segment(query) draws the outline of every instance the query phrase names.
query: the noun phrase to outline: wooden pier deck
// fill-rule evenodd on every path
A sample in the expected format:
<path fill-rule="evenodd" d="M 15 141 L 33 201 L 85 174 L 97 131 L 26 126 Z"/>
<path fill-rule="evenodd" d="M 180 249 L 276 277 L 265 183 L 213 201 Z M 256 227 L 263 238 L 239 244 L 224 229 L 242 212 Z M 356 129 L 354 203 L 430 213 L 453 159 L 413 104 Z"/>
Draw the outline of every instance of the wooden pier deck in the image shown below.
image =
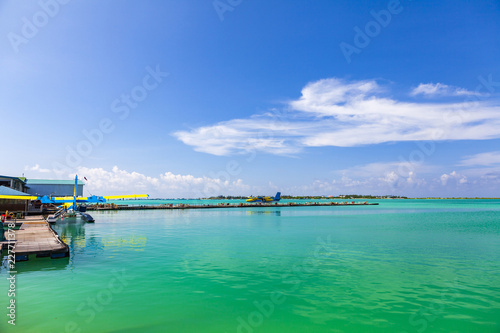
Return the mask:
<path fill-rule="evenodd" d="M 58 235 L 41 216 L 26 216 L 19 230 L 8 230 L 4 231 L 5 240 L 4 245 L 9 241 L 16 241 L 13 250 L 15 254 L 15 261 L 24 261 L 29 260 L 29 256 L 33 255 L 38 258 L 43 257 L 58 258 L 69 257 L 69 247 L 60 239 Z M 15 237 L 11 237 L 13 233 Z"/>

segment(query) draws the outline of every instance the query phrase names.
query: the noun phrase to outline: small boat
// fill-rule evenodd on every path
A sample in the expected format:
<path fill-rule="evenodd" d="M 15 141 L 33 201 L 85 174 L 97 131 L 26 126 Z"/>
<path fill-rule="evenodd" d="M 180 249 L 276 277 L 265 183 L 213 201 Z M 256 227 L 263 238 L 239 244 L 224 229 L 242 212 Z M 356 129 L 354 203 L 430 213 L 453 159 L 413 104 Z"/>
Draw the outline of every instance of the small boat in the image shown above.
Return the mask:
<path fill-rule="evenodd" d="M 89 214 L 88 213 L 84 213 L 80 212 L 81 218 L 86 222 L 91 223 L 95 222 L 94 218 Z"/>

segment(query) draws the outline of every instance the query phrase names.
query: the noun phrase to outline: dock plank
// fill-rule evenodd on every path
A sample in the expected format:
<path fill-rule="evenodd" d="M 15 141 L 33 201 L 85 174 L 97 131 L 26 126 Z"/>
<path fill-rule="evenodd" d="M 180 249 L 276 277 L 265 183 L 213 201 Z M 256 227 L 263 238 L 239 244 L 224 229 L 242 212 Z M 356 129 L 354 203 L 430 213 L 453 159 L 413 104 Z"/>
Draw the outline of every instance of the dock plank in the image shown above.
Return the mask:
<path fill-rule="evenodd" d="M 22 225 L 19 230 L 11 230 L 14 234 L 15 245 L 13 250 L 16 256 L 16 261 L 27 260 L 29 255 L 46 256 L 48 255 L 52 257 L 65 257 L 69 256 L 69 247 L 61 240 L 57 234 L 41 216 L 27 216 L 24 220 Z M 7 231 L 5 231 L 5 235 L 7 238 Z"/>

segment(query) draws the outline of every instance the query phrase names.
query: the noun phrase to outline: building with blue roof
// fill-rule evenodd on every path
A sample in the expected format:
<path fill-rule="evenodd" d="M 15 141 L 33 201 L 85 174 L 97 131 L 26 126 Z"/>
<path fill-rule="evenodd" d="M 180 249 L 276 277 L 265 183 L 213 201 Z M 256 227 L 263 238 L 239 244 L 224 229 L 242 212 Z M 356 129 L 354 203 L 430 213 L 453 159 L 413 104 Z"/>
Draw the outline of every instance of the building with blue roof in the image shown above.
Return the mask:
<path fill-rule="evenodd" d="M 28 211 L 28 205 L 29 201 L 25 200 L 0 199 L 0 213 L 4 213 L 6 211 Z M 1 185 L 0 188 L 0 195 L 9 195 L 28 196 L 29 194 Z"/>
<path fill-rule="evenodd" d="M 74 180 L 64 180 L 42 179 L 27 179 L 26 181 L 27 193 L 33 195 L 42 196 L 46 195 L 49 196 L 73 196 L 75 183 Z M 76 196 L 83 196 L 83 189 L 84 183 L 78 179 L 77 191 Z"/>

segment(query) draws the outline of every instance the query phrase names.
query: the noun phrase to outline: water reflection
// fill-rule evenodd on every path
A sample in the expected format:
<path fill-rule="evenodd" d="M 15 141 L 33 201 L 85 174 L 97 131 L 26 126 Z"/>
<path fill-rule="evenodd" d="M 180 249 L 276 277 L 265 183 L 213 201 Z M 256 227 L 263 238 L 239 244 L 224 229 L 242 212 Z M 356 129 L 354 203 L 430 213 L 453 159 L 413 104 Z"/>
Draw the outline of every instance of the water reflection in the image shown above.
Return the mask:
<path fill-rule="evenodd" d="M 134 250 L 143 250 L 145 247 L 147 241 L 147 237 L 143 236 L 136 235 L 132 235 L 126 238 L 122 237 L 118 238 L 102 238 L 102 242 L 105 248 L 121 247 L 127 247 Z"/>
<path fill-rule="evenodd" d="M 18 274 L 37 271 L 45 271 L 64 270 L 70 267 L 70 258 L 68 257 L 56 259 L 51 259 L 49 256 L 44 258 L 32 258 L 28 261 L 16 262 L 16 270 Z M 6 256 L 4 259 L 0 268 L 0 273 L 8 272 Z"/>
<path fill-rule="evenodd" d="M 247 216 L 248 215 L 264 215 L 277 216 L 281 216 L 281 210 L 250 210 L 246 211 Z"/>
<path fill-rule="evenodd" d="M 103 252 L 120 248 L 120 249 L 141 250 L 145 248 L 147 240 L 147 236 L 134 234 L 125 236 L 100 236 L 96 237 L 94 228 L 97 227 L 93 224 L 81 223 L 73 223 L 69 224 L 58 224 L 54 226 L 54 230 L 58 233 L 62 240 L 69 246 L 71 255 L 74 256 L 83 255 L 95 257 L 95 256 L 104 254 Z"/>
<path fill-rule="evenodd" d="M 86 232 L 86 227 L 92 226 L 83 221 L 78 221 L 75 223 L 59 223 L 53 226 L 53 229 L 58 233 L 61 240 L 68 245 L 70 252 L 69 267 L 73 268 L 76 260 L 80 260 L 82 255 L 96 257 L 104 252 L 104 246 L 101 240 L 92 233 L 88 234 Z"/>

